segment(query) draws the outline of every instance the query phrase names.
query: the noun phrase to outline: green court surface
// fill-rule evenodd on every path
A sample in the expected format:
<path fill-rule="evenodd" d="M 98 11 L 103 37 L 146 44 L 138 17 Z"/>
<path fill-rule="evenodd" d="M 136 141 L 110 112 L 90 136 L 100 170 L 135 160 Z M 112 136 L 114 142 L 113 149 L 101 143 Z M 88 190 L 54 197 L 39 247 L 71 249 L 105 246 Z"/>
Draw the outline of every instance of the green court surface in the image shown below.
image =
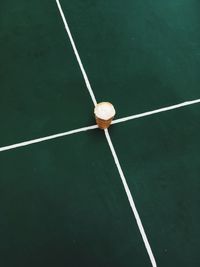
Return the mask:
<path fill-rule="evenodd" d="M 38 143 L 3 151 L 3 147 L 21 142 L 94 125 L 93 104 L 56 2 L 52 0 L 19 1 L 3 0 L 0 9 L 0 119 L 1 123 L 0 146 L 0 266 L 5 267 L 45 266 L 72 267 L 90 266 L 99 267 L 180 267 L 200 267 L 200 229 L 199 195 L 200 159 L 199 154 L 200 148 L 199 133 L 200 104 L 190 105 L 176 109 L 112 125 L 109 132 L 132 197 L 137 209 L 148 240 L 144 241 L 138 221 L 130 205 L 122 182 L 123 177 L 116 162 L 102 130 L 94 129 Z M 199 19 L 200 3 L 196 1 L 179 0 L 161 1 L 120 0 L 102 1 L 60 0 L 61 6 L 97 101 L 109 101 L 113 103 L 117 111 L 116 119 L 161 108 L 200 98 L 200 26 Z M 157 265 L 153 265 L 147 249 L 148 241 Z"/>
<path fill-rule="evenodd" d="M 127 181 L 134 196 L 149 238 L 154 249 L 157 260 L 158 266 L 199 266 L 200 260 L 199 250 L 200 244 L 200 230 L 199 226 L 200 218 L 200 213 L 199 209 L 200 197 L 199 193 L 200 189 L 199 179 L 200 169 L 200 162 L 199 153 L 200 147 L 199 136 L 200 126 L 199 122 L 200 106 L 194 106 L 186 108 L 155 115 L 151 117 L 142 118 L 133 122 L 122 123 L 111 130 L 111 134 L 123 167 Z"/>
<path fill-rule="evenodd" d="M 61 0 L 61 3 L 81 56 L 81 57 L 98 100 L 111 99 L 116 106 L 121 116 L 126 116 L 130 114 L 142 112 L 177 103 L 194 98 L 199 98 L 199 91 L 200 77 L 199 73 L 200 63 L 200 26 L 199 19 L 200 1 L 174 0 L 165 1 L 159 0 L 150 0 L 146 1 L 136 0 L 132 0 L 93 1 L 89 0 L 85 1 L 76 0 L 69 2 L 70 1 Z"/>
<path fill-rule="evenodd" d="M 0 184 L 1 196 L 1 221 L 0 262 L 1 266 L 106 266 L 130 266 L 136 263 L 140 266 L 151 266 L 130 209 L 108 146 L 104 137 L 97 132 L 90 132 L 58 139 L 9 152 L 5 152 L 0 155 L 1 165 L 1 180 Z"/>
<path fill-rule="evenodd" d="M 0 107 L 1 105 L 0 119 L 2 124 L 0 145 L 10 144 L 38 137 L 52 134 L 88 125 L 92 123 L 92 117 L 91 110 L 93 107 L 86 90 L 83 79 L 75 58 L 69 41 L 63 29 L 63 24 L 59 16 L 58 10 L 55 1 L 29 1 L 21 0 L 17 2 L 13 0 L 7 0 L 1 6 L 0 21 L 1 32 L 0 43 L 1 47 L 0 52 L 1 64 L 0 68 L 1 88 Z"/>

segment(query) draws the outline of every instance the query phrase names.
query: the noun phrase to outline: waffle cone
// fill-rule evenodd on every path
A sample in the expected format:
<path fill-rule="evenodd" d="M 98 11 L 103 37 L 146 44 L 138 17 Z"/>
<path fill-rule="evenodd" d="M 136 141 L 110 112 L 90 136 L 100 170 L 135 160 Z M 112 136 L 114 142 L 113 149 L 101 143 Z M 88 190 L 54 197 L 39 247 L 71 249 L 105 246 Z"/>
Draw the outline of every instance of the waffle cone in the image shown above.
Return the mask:
<path fill-rule="evenodd" d="M 95 115 L 96 119 L 96 122 L 99 128 L 101 129 L 105 129 L 109 127 L 113 119 L 113 117 L 107 120 L 101 119 L 96 116 Z"/>

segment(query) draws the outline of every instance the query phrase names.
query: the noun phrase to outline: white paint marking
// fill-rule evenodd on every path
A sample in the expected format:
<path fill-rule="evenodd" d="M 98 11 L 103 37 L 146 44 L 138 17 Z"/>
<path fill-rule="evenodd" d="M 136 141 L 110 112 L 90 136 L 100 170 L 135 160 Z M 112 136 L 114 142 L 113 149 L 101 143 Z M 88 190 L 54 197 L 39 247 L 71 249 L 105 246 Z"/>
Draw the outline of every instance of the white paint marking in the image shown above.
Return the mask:
<path fill-rule="evenodd" d="M 97 125 L 93 125 L 91 126 L 85 127 L 77 129 L 62 133 L 36 139 L 19 143 L 7 146 L 1 147 L 0 148 L 0 152 L 12 149 L 23 146 L 31 145 L 32 144 L 49 140 L 64 136 L 69 135 L 80 132 L 95 129 L 99 127 Z M 167 107 L 166 107 L 152 111 L 147 112 L 130 116 L 114 120 L 113 120 L 112 124 L 120 123 L 123 122 L 143 117 L 152 115 L 158 113 L 171 110 L 180 108 L 186 106 L 192 105 L 195 104 L 200 103 L 200 99 L 196 99 L 198 100 L 189 101 L 179 104 Z"/>
<path fill-rule="evenodd" d="M 61 133 L 48 136 L 23 142 L 15 144 L 2 147 L 0 147 L 0 152 L 8 150 L 15 149 L 19 147 L 27 146 L 33 144 L 49 140 L 65 136 L 70 135 L 77 133 L 94 129 L 98 128 L 97 124 L 92 126 L 90 126 L 77 129 Z"/>
<path fill-rule="evenodd" d="M 200 103 L 200 99 L 195 100 L 189 101 L 174 105 L 162 108 L 155 110 L 142 113 L 118 119 L 112 121 L 112 125 L 113 124 L 124 122 L 126 121 L 135 119 L 143 117 L 152 115 L 154 114 L 163 112 L 171 110 L 180 108 L 186 106 L 192 105 L 195 104 Z"/>
<path fill-rule="evenodd" d="M 66 30 L 71 43 L 73 49 L 77 60 L 81 70 L 83 76 L 86 84 L 86 86 L 89 92 L 95 107 L 97 104 L 97 102 L 92 89 L 88 78 L 86 72 L 84 68 L 81 60 L 77 49 L 75 44 L 70 30 L 64 14 L 61 6 L 59 0 L 56 0 L 57 5 L 64 24 Z"/>
<path fill-rule="evenodd" d="M 153 267 L 157 266 L 148 241 L 145 233 L 139 216 L 129 189 L 125 178 L 123 173 L 118 159 L 116 154 L 111 140 L 107 128 L 105 131 L 105 135 L 109 145 L 115 161 L 117 167 L 124 186 L 128 199 L 134 214 L 141 234 L 151 261 Z M 96 107 L 97 102 L 92 89 L 89 82 L 87 75 L 85 72 L 81 61 L 70 31 L 60 4 L 58 0 L 56 0 L 59 9 L 66 29 L 73 47 L 75 54 L 82 72 L 85 80 L 86 82 L 87 80 L 86 85 L 89 91 L 94 104 Z"/>
<path fill-rule="evenodd" d="M 153 267 L 156 267 L 157 265 L 153 254 L 148 240 L 142 224 L 140 217 L 135 204 L 129 188 L 125 177 L 120 164 L 116 153 L 110 137 L 109 133 L 107 129 L 105 129 L 105 135 L 109 145 L 111 151 L 116 165 L 120 176 L 126 193 L 132 210 L 134 215 L 139 229 L 143 240 L 147 251 L 151 262 Z"/>

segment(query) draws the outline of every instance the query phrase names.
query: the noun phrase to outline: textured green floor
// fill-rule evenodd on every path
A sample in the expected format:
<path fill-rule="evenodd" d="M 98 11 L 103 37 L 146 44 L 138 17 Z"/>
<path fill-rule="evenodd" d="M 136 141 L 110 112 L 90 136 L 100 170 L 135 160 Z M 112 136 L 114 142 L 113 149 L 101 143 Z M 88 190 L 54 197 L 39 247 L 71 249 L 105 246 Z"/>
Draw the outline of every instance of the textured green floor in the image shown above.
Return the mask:
<path fill-rule="evenodd" d="M 118 111 L 118 116 L 125 116 L 146 111 L 200 97 L 199 89 L 200 79 L 199 71 L 200 67 L 200 26 L 199 19 L 200 1 L 176 0 L 171 0 L 167 1 L 161 0 L 152 1 L 130 0 L 125 1 L 121 0 L 102 1 L 80 0 L 69 1 L 61 0 L 66 17 L 68 21 L 90 79 L 94 92 L 99 100 L 107 99 L 111 101 L 115 104 Z"/>
<path fill-rule="evenodd" d="M 200 177 L 200 160 L 199 156 L 200 146 L 199 136 L 200 126 L 199 121 L 200 109 L 199 105 L 155 115 L 114 126 L 111 131 L 114 143 L 126 176 L 130 188 L 137 202 L 137 206 L 140 212 L 145 228 L 153 246 L 158 265 L 164 267 L 189 266 L 196 267 L 200 265 L 200 257 L 199 253 L 200 241 L 200 213 L 199 209 L 200 197 L 199 193 L 200 189 L 199 179 Z"/>
<path fill-rule="evenodd" d="M 73 129 L 92 124 L 93 122 L 91 111 L 92 105 L 73 52 L 69 41 L 63 29 L 63 25 L 59 15 L 55 1 L 41 1 L 37 0 L 31 1 L 20 0 L 16 2 L 15 0 L 10 0 L 1 2 L 0 15 L 0 89 L 0 120 L 2 126 L 0 136 L 0 146 L 22 141 L 38 137 Z"/>
<path fill-rule="evenodd" d="M 0 265 L 5 267 L 22 266 L 72 266 L 76 267 L 85 266 L 109 267 L 114 266 L 151 266 L 142 240 L 131 211 L 110 151 L 103 134 L 99 129 L 87 133 L 83 133 L 24 148 L 5 152 L 0 154 L 0 167 L 1 171 L 0 188 L 0 208 L 1 212 L 0 229 Z"/>
<path fill-rule="evenodd" d="M 79 267 L 84 266 L 107 267 L 147 267 L 151 265 L 109 149 L 102 131 L 93 129 L 92 131 L 62 138 L 39 144 L 0 153 L 0 263 L 1 267 L 36 266 L 61 266 Z M 61 0 L 62 6 L 93 89 L 98 101 L 109 100 L 115 105 L 118 117 L 126 116 L 193 99 L 200 98 L 199 84 L 200 54 L 200 45 L 199 2 L 183 0 L 167 1 L 121 1 Z M 35 1 L 15 0 L 3 0 L 0 9 L 0 146 L 2 146 L 93 124 L 93 106 L 54 0 Z M 199 148 L 199 125 L 200 107 L 196 105 L 112 126 L 110 133 L 118 155 L 159 267 L 199 267 L 200 263 L 199 250 L 200 244 L 199 181 L 200 171 Z"/>

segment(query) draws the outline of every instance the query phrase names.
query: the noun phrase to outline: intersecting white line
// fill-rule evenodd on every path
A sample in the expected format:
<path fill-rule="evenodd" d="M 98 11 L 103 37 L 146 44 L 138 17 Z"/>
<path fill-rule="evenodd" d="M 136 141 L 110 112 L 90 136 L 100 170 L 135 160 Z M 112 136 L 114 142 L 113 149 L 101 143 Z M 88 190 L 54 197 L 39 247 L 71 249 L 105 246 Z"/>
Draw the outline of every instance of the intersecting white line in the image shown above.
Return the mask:
<path fill-rule="evenodd" d="M 153 267 L 157 266 L 156 262 L 146 235 L 139 215 L 129 188 L 127 183 L 123 172 L 118 158 L 110 137 L 108 130 L 104 130 L 106 138 L 114 159 L 116 165 L 122 181 L 125 190 L 132 210 L 134 214 L 136 221 L 142 237 Z M 11 145 L 0 147 L 0 152 L 21 147 L 30 145 L 36 143 L 42 142 L 53 139 L 73 134 L 90 130 L 97 129 L 98 127 L 96 124 L 91 126 L 85 127 L 65 132 L 48 136 L 26 141 Z M 78 62 L 88 90 L 95 106 L 97 102 L 89 81 L 87 75 L 85 71 L 78 52 L 73 39 L 71 33 L 60 4 L 59 0 L 56 0 L 60 13 L 72 46 Z M 112 124 L 115 124 L 143 117 L 148 116 L 159 113 L 195 104 L 200 103 L 200 99 L 195 99 L 197 100 L 188 101 L 178 104 L 150 111 L 113 120 Z"/>
<path fill-rule="evenodd" d="M 148 240 L 144 229 L 138 212 L 132 196 L 125 177 L 118 158 L 112 142 L 109 133 L 107 129 L 105 129 L 104 132 L 116 165 L 124 187 L 126 193 L 133 213 L 134 215 L 139 229 L 146 248 L 148 254 L 153 267 L 157 266 L 153 253 Z M 91 126 L 85 127 L 65 132 L 44 137 L 22 142 L 16 144 L 0 147 L 0 152 L 21 147 L 30 145 L 36 143 L 42 142 L 53 139 L 73 134 L 98 128 L 97 124 Z M 59 0 L 56 0 L 57 5 L 59 10 L 68 35 L 77 60 L 83 76 L 88 90 L 92 99 L 94 105 L 98 104 L 97 103 L 96 99 L 84 68 L 72 36 L 68 25 L 61 7 Z M 186 106 L 195 104 L 200 102 L 200 98 L 195 100 L 189 101 L 174 105 L 162 108 L 155 110 L 142 113 L 114 120 L 113 120 L 112 124 L 115 124 L 147 116 L 154 114 L 171 110 Z"/>
<path fill-rule="evenodd" d="M 156 263 L 155 259 L 153 254 L 148 240 L 143 226 L 138 212 L 132 196 L 129 188 L 125 177 L 123 172 L 118 158 L 112 142 L 109 134 L 108 129 L 105 129 L 105 135 L 106 137 L 111 151 L 116 165 L 119 173 L 125 190 L 130 204 L 132 210 L 134 215 L 139 229 L 143 239 L 145 246 L 150 258 L 153 267 L 157 266 Z"/>
<path fill-rule="evenodd" d="M 20 147 L 26 146 L 37 143 L 42 142 L 53 139 L 65 136 L 70 135 L 77 133 L 86 131 L 98 128 L 97 124 L 92 126 L 90 126 L 77 129 L 61 133 L 48 136 L 35 139 L 18 143 L 15 144 L 2 147 L 0 147 L 0 152 L 13 149 Z"/>
<path fill-rule="evenodd" d="M 153 267 L 157 266 L 149 243 L 147 238 L 138 213 L 136 208 L 130 191 L 128 186 L 124 175 L 122 170 L 116 153 L 108 132 L 108 130 L 105 130 L 105 134 L 108 144 L 110 148 L 120 176 L 125 190 L 132 210 L 139 228 L 140 232 L 149 256 Z M 84 70 L 82 63 L 77 50 L 73 39 L 68 25 L 66 21 L 66 19 L 61 7 L 59 0 L 56 0 L 60 13 L 64 23 L 66 29 L 73 48 L 78 62 L 84 77 L 86 81 L 90 84 L 87 75 Z M 97 103 L 92 88 L 87 86 L 88 89 L 94 104 L 95 106 Z"/>
<path fill-rule="evenodd" d="M 200 99 L 195 99 L 197 100 L 188 101 L 178 104 L 162 108 L 151 111 L 146 112 L 129 116 L 122 118 L 118 118 L 120 119 L 113 120 L 112 124 L 114 124 L 124 122 L 126 121 L 135 119 L 143 117 L 152 115 L 154 114 L 163 112 L 171 110 L 180 108 L 186 106 L 192 105 L 195 104 L 200 103 Z"/>
<path fill-rule="evenodd" d="M 71 43 L 73 49 L 77 60 L 81 70 L 83 76 L 86 84 L 86 86 L 89 92 L 91 97 L 94 104 L 95 107 L 97 103 L 97 102 L 94 94 L 92 89 L 88 78 L 86 72 L 84 68 L 81 60 L 77 49 L 74 41 L 70 30 L 67 22 L 65 18 L 65 16 L 61 7 L 59 0 L 56 0 L 57 5 L 64 24 L 66 30 Z"/>
<path fill-rule="evenodd" d="M 30 140 L 6 146 L 0 147 L 0 152 L 17 148 L 24 146 L 32 145 L 32 144 L 41 142 L 69 135 L 90 130 L 96 129 L 99 127 L 96 125 L 91 125 L 93 126 L 89 126 L 72 130 L 61 133 L 48 136 Z M 115 124 L 128 121 L 155 114 L 180 108 L 186 106 L 192 105 L 195 104 L 200 103 L 200 99 L 195 100 L 189 101 L 174 105 L 158 109 L 151 111 L 146 112 L 125 117 L 117 119 L 112 121 L 112 124 Z"/>

